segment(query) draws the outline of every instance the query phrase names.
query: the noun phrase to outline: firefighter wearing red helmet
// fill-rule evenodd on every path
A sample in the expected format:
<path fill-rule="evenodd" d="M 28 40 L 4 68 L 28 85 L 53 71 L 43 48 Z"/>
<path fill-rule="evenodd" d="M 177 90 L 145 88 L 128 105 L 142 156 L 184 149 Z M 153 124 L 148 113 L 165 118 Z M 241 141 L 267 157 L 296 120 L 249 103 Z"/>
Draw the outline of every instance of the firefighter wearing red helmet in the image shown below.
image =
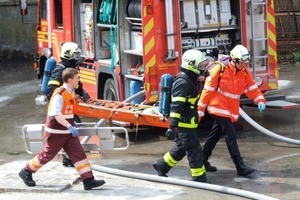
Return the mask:
<path fill-rule="evenodd" d="M 236 167 L 238 175 L 246 176 L 254 172 L 254 169 L 245 164 L 241 156 L 237 142 L 236 133 L 234 122 L 238 121 L 239 114 L 240 98 L 243 93 L 254 102 L 258 107 L 259 111 L 263 111 L 266 106 L 266 101 L 257 85 L 253 79 L 251 72 L 246 64 L 250 58 L 247 48 L 241 45 L 237 45 L 230 51 L 230 56 L 226 56 L 219 60 L 211 70 L 210 72 L 210 76 L 206 78 L 205 84 L 198 103 L 199 116 L 204 116 L 204 111 L 207 111 L 211 115 L 214 120 L 213 126 L 207 138 L 203 148 L 203 156 L 205 165 L 207 171 L 217 171 L 216 167 L 210 165 L 208 159 L 212 154 L 213 149 L 222 136 L 224 135 L 226 144 L 231 157 Z"/>
<path fill-rule="evenodd" d="M 166 176 L 170 169 L 174 166 L 187 155 L 191 174 L 193 180 L 199 182 L 206 182 L 206 172 L 203 163 L 201 147 L 198 138 L 197 133 L 198 121 L 197 104 L 199 97 L 199 87 L 198 78 L 201 70 L 205 69 L 205 66 L 208 62 L 206 58 L 201 51 L 192 49 L 185 52 L 182 57 L 181 71 L 177 75 L 173 83 L 171 92 L 172 94 L 170 109 L 170 127 L 166 133 L 166 136 L 170 139 L 174 139 L 174 134 L 176 144 L 171 150 L 164 154 L 164 156 L 152 164 L 154 168 L 157 171 L 159 176 Z"/>

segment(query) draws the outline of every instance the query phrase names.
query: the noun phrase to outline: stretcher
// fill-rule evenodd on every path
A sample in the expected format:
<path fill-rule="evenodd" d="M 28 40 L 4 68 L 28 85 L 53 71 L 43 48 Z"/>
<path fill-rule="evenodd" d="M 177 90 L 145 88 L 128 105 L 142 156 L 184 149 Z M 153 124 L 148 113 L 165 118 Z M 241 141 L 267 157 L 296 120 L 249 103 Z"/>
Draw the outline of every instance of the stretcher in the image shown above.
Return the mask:
<path fill-rule="evenodd" d="M 82 139 L 81 145 L 82 145 L 84 150 L 90 152 L 100 152 L 104 150 L 126 150 L 129 146 L 129 138 L 127 129 L 123 127 L 97 127 L 95 123 L 81 123 L 76 125 L 77 127 L 79 138 Z M 45 124 L 30 124 L 22 126 L 22 130 L 23 140 L 27 153 L 32 154 L 36 154 L 41 152 L 44 146 L 44 142 L 43 136 L 45 129 Z M 125 141 L 124 145 L 120 146 L 116 145 L 114 133 L 115 131 L 124 132 L 125 136 Z M 88 142 L 86 138 L 90 138 L 95 137 L 97 142 Z"/>
<path fill-rule="evenodd" d="M 75 113 L 80 116 L 91 117 L 99 119 L 107 119 L 112 125 L 112 121 L 116 121 L 129 123 L 130 125 L 137 126 L 149 126 L 154 127 L 169 128 L 169 118 L 162 115 L 158 112 L 158 106 L 136 104 L 134 105 L 127 103 L 115 101 L 101 100 L 96 100 L 88 104 L 86 103 L 79 103 L 76 109 Z"/>

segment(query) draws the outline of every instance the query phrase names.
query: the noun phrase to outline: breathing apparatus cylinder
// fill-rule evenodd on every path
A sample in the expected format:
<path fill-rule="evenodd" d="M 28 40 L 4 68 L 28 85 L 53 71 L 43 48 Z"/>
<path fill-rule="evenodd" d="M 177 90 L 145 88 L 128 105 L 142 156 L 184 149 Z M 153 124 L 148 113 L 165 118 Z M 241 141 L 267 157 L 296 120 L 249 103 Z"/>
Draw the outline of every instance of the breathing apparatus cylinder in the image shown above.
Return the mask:
<path fill-rule="evenodd" d="M 173 81 L 173 76 L 170 74 L 165 74 L 161 76 L 160 85 L 159 105 L 159 112 L 165 116 L 169 116 L 170 110 L 171 96 L 171 92 Z"/>
<path fill-rule="evenodd" d="M 47 95 L 48 93 L 48 83 L 50 78 L 51 72 L 54 68 L 56 65 L 56 60 L 52 57 L 50 58 L 46 61 L 43 77 L 41 89 L 42 93 Z"/>

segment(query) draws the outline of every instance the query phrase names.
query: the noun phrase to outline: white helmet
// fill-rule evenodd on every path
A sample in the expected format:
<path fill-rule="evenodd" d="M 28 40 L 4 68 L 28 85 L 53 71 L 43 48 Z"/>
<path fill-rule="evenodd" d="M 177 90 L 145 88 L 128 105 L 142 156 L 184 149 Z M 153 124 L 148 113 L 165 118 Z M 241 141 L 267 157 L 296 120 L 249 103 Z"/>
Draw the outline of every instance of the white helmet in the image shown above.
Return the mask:
<path fill-rule="evenodd" d="M 182 62 L 181 67 L 191 71 L 197 74 L 200 74 L 199 68 L 199 64 L 202 62 L 207 60 L 206 56 L 200 51 L 195 49 L 189 49 L 191 50 L 187 50 L 182 56 Z"/>
<path fill-rule="evenodd" d="M 230 56 L 233 60 L 233 61 L 237 62 L 236 61 L 246 62 L 250 60 L 250 57 L 249 52 L 246 47 L 245 47 L 241 45 L 236 45 L 230 52 Z"/>
<path fill-rule="evenodd" d="M 80 56 L 81 50 L 78 45 L 78 44 L 71 42 L 67 42 L 62 45 L 60 57 L 65 59 L 68 60 L 80 60 Z"/>

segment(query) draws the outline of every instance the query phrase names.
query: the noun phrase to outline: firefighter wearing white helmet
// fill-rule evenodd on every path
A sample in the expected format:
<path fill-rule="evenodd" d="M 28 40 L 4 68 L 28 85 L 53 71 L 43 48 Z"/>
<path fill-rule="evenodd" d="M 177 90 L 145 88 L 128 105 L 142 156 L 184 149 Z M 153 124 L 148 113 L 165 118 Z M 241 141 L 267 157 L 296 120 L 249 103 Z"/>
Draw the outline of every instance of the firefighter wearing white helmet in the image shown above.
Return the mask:
<path fill-rule="evenodd" d="M 47 97 L 49 101 L 55 89 L 59 87 L 63 84 L 62 77 L 62 72 L 67 68 L 73 68 L 77 69 L 79 64 L 81 63 L 81 55 L 80 57 L 81 51 L 79 45 L 73 42 L 67 42 L 62 45 L 60 55 L 61 61 L 55 66 L 50 75 L 50 78 L 48 84 L 48 92 Z M 75 88 L 75 92 L 78 100 L 83 100 L 81 101 L 87 102 L 91 101 L 91 99 L 88 93 L 84 91 L 83 86 L 83 84 L 79 81 L 78 83 L 78 87 Z M 74 165 L 72 164 L 71 160 L 67 158 L 67 156 L 63 154 L 63 165 L 67 167 L 69 166 L 73 167 Z M 79 123 L 81 122 L 80 118 L 76 115 L 75 116 L 75 120 L 78 124 Z"/>
<path fill-rule="evenodd" d="M 228 151 L 236 167 L 237 174 L 241 176 L 246 176 L 254 172 L 254 169 L 244 163 L 238 147 L 235 127 L 234 124 L 238 119 L 239 115 L 240 101 L 240 97 L 244 94 L 256 104 L 258 105 L 259 112 L 265 109 L 266 101 L 253 79 L 252 74 L 246 63 L 250 60 L 249 51 L 243 45 L 237 45 L 232 50 L 229 56 L 221 57 L 215 65 L 210 71 L 210 76 L 206 79 L 204 87 L 198 103 L 198 109 L 201 116 L 204 116 L 204 111 L 206 111 L 210 114 L 214 121 L 213 126 L 207 138 L 203 148 L 203 154 L 204 162 L 207 171 L 214 171 L 218 170 L 215 166 L 211 166 L 208 159 L 212 154 L 214 148 L 222 136 L 224 136 Z"/>
<path fill-rule="evenodd" d="M 197 50 L 188 50 L 183 54 L 182 59 L 181 71 L 178 73 L 173 83 L 171 93 L 172 95 L 170 107 L 170 126 L 165 135 L 170 139 L 176 138 L 176 145 L 161 158 L 152 164 L 159 176 L 166 176 L 170 169 L 175 166 L 186 155 L 188 156 L 189 164 L 192 180 L 199 182 L 206 182 L 206 171 L 203 164 L 202 151 L 198 138 L 197 133 L 198 121 L 197 104 L 199 97 L 199 84 L 198 79 L 201 67 L 205 67 L 203 65 L 207 60 L 203 53 Z"/>
<path fill-rule="evenodd" d="M 233 62 L 236 63 L 242 62 L 243 63 L 247 62 L 251 59 L 250 58 L 249 52 L 247 48 L 241 45 L 238 45 L 234 47 L 230 52 L 230 56 Z"/>
<path fill-rule="evenodd" d="M 182 57 L 182 62 L 181 67 L 193 72 L 199 75 L 200 73 L 200 71 L 205 70 L 205 68 L 208 62 L 208 60 L 204 54 L 201 51 L 193 49 L 190 49 L 185 52 Z"/>
<path fill-rule="evenodd" d="M 60 57 L 63 60 L 67 60 L 75 63 L 72 64 L 77 64 L 77 62 L 81 60 L 80 54 L 81 52 L 81 50 L 77 43 L 71 42 L 67 42 L 62 45 Z"/>

